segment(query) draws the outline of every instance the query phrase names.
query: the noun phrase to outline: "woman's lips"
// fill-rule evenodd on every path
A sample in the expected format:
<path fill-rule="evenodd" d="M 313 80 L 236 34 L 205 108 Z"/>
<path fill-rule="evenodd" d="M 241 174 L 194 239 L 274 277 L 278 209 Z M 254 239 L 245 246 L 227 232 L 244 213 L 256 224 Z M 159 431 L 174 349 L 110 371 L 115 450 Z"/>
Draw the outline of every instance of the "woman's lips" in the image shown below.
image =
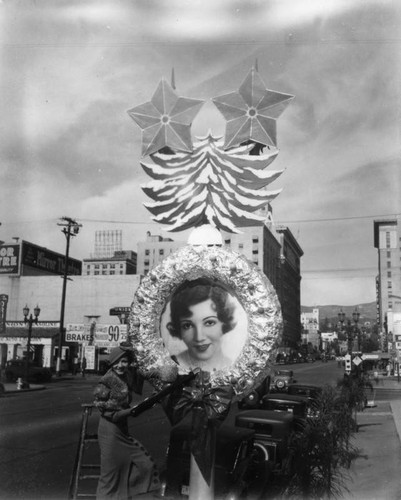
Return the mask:
<path fill-rule="evenodd" d="M 201 345 L 196 345 L 194 346 L 195 350 L 199 351 L 200 352 L 204 352 L 209 348 L 210 344 L 203 344 Z"/>

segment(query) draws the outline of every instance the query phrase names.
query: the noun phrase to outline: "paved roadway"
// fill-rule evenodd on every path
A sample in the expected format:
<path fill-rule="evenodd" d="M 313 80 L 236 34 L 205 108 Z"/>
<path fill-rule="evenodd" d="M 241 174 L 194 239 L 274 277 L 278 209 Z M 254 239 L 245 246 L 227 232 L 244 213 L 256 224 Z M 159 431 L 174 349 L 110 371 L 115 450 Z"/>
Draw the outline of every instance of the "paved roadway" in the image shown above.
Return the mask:
<path fill-rule="evenodd" d="M 91 402 L 93 388 L 99 377 L 89 375 L 85 380 L 78 376 L 53 381 L 42 391 L 10 394 L 0 400 L 0 500 L 19 500 L 63 500 L 67 498 L 68 488 L 78 441 L 81 417 L 81 404 Z M 170 426 L 160 407 L 155 407 L 137 418 L 131 420 L 131 431 L 134 436 L 141 440 L 162 467 L 164 460 Z M 319 384 L 332 383 L 343 375 L 343 369 L 339 368 L 336 362 L 314 363 L 276 367 L 294 369 L 294 378 L 299 382 Z M 383 387 L 379 386 L 376 391 L 376 400 L 386 398 L 398 398 L 398 389 L 385 393 Z M 98 415 L 95 410 L 91 419 L 91 432 L 96 430 Z M 151 393 L 149 385 L 144 395 Z"/>
<path fill-rule="evenodd" d="M 89 376 L 83 380 L 79 377 L 57 380 L 47 385 L 46 390 L 10 394 L 0 400 L 0 500 L 20 499 L 29 500 L 38 499 L 57 500 L 66 499 L 78 442 L 82 411 L 81 404 L 91 402 L 93 388 L 99 377 Z M 136 425 L 132 431 L 134 435 L 139 437 L 154 455 L 156 460 L 162 462 L 167 444 L 169 425 L 160 407 L 156 407 L 131 422 Z M 91 420 L 91 432 L 96 430 L 99 415 L 94 411 Z M 148 386 L 146 393 L 152 391 Z"/>

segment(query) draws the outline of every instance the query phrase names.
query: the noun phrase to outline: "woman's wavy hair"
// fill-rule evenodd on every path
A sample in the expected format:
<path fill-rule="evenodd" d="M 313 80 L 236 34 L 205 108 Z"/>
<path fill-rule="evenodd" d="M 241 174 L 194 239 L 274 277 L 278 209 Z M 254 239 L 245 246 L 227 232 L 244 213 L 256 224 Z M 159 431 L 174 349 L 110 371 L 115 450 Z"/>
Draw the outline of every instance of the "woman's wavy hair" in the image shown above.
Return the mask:
<path fill-rule="evenodd" d="M 189 317 L 191 314 L 189 307 L 211 299 L 218 318 L 223 324 L 222 330 L 223 334 L 228 332 L 235 328 L 236 324 L 234 317 L 235 305 L 229 300 L 230 296 L 229 292 L 221 285 L 208 278 L 200 278 L 192 281 L 185 281 L 176 291 L 172 297 L 170 305 L 171 321 L 167 326 L 170 333 L 173 337 L 181 338 L 180 327 L 180 321 L 182 317 Z"/>

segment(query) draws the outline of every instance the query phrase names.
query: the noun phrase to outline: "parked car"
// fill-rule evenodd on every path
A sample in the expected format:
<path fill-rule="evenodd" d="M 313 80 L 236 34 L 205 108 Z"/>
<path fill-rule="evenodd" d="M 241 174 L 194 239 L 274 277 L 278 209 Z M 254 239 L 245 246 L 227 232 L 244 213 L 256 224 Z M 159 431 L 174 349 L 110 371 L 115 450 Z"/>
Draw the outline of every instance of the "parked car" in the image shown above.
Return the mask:
<path fill-rule="evenodd" d="M 289 386 L 287 392 L 288 395 L 304 396 L 315 399 L 322 391 L 322 387 L 310 384 L 302 384 L 294 383 Z"/>
<path fill-rule="evenodd" d="M 263 381 L 246 396 L 242 399 L 238 401 L 238 409 L 255 409 L 259 408 L 263 397 L 265 394 L 269 393 L 271 377 L 267 376 Z"/>
<path fill-rule="evenodd" d="M 286 392 L 290 384 L 295 383 L 295 381 L 293 378 L 293 370 L 277 370 L 271 379 L 270 386 L 270 391 L 282 392 Z"/>
<path fill-rule="evenodd" d="M 294 415 L 287 412 L 283 412 L 264 410 L 251 410 L 241 412 L 236 416 L 235 425 L 255 431 L 254 440 L 254 446 L 259 456 L 259 462 L 265 462 L 269 465 L 268 469 L 275 475 L 290 473 L 292 460 L 291 453 L 289 447 L 290 439 L 292 434 L 295 430 Z"/>
<path fill-rule="evenodd" d="M 214 482 L 216 497 L 221 498 L 245 498 L 245 494 L 251 491 L 262 491 L 269 476 L 265 461 L 260 462 L 254 446 L 254 429 L 235 427 L 231 425 L 222 425 L 216 431 L 216 450 L 214 474 Z M 167 452 L 165 477 L 163 483 L 166 497 L 177 499 L 187 499 L 189 494 L 190 468 L 190 450 L 191 422 L 185 419 L 172 428 Z"/>
<path fill-rule="evenodd" d="M 26 361 L 21 359 L 22 360 L 10 360 L 6 363 L 5 372 L 5 377 L 7 382 L 11 382 L 15 381 L 19 378 L 25 378 L 26 374 Z M 45 367 L 41 367 L 37 366 L 32 363 L 29 363 L 28 370 L 28 382 L 46 382 L 50 381 L 52 377 L 52 373 L 50 369 Z"/>
<path fill-rule="evenodd" d="M 309 401 L 308 397 L 304 396 L 300 396 L 284 394 L 268 394 L 263 397 L 262 404 L 262 408 L 266 410 L 289 412 L 295 416 L 305 418 L 307 414 L 307 410 Z"/>

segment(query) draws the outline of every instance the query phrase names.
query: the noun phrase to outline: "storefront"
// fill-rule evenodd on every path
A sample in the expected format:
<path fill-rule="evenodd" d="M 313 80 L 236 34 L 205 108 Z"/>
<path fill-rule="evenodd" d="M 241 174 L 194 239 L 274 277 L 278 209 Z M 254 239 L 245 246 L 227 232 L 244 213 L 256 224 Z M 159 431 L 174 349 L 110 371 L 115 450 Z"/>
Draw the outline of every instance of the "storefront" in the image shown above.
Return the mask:
<path fill-rule="evenodd" d="M 29 359 L 37 366 L 46 367 L 53 367 L 53 358 L 58 341 L 59 335 L 59 322 L 38 322 L 38 324 L 33 325 L 31 334 Z M 29 330 L 28 326 L 24 322 L 10 321 L 5 323 L 5 331 L 0 336 L 0 365 L 3 369 L 7 361 L 15 359 L 22 359 L 26 358 Z"/>

